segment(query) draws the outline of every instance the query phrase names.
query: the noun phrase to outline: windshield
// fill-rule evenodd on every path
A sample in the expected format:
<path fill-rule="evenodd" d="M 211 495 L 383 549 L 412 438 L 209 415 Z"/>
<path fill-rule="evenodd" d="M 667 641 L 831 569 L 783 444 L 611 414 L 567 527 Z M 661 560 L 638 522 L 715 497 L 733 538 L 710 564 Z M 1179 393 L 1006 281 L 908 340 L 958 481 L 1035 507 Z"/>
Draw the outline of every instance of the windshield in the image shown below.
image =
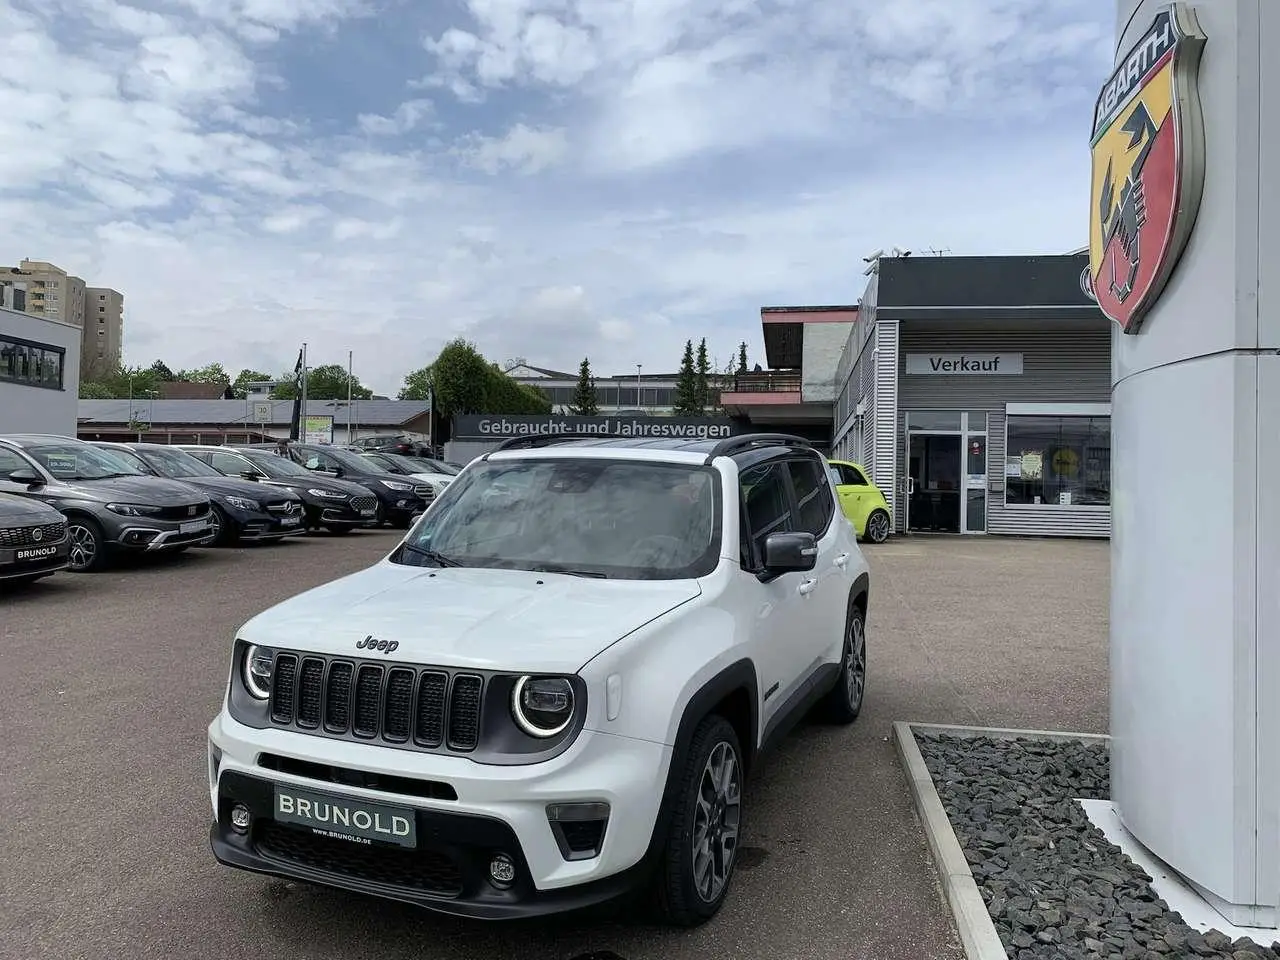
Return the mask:
<path fill-rule="evenodd" d="M 437 473 L 449 476 L 456 476 L 461 471 L 441 461 L 426 457 L 404 456 L 398 458 L 415 465 L 415 472 L 424 472 Z"/>
<path fill-rule="evenodd" d="M 138 453 L 142 459 L 153 469 L 162 476 L 177 479 L 199 477 L 216 477 L 223 476 L 220 472 L 184 451 L 167 449 L 147 449 Z"/>
<path fill-rule="evenodd" d="M 91 480 L 115 477 L 146 475 L 143 471 L 115 452 L 85 444 L 43 444 L 26 449 L 27 453 L 35 459 L 54 477 L 60 480 Z"/>
<path fill-rule="evenodd" d="M 288 458 L 276 454 L 240 451 L 236 451 L 271 477 L 291 476 L 311 477 L 312 472 Z"/>
<path fill-rule="evenodd" d="M 715 570 L 720 551 L 720 501 L 718 473 L 706 467 L 580 458 L 477 462 L 468 474 L 451 485 L 390 559 L 399 563 L 511 568 L 624 579 L 679 579 L 704 576 Z"/>
<path fill-rule="evenodd" d="M 366 474 L 371 473 L 377 474 L 388 472 L 380 465 L 372 462 L 366 457 L 353 452 L 330 446 L 325 446 L 323 450 L 328 457 L 342 466 L 347 471 Z M 317 456 L 309 449 L 304 449 L 302 452 L 305 459 L 309 462 Z"/>

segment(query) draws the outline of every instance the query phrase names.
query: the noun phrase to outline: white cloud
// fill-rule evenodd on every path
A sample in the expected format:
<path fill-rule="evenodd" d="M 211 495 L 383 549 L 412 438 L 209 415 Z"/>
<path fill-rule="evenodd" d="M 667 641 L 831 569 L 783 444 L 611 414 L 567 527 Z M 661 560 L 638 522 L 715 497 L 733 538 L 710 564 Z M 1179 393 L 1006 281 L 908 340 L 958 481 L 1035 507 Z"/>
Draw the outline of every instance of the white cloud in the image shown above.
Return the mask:
<path fill-rule="evenodd" d="M 362 0 L 57 0 L 38 16 L 12 0 L 0 0 L 7 37 L 0 78 L 0 264 L 38 256 L 126 293 L 126 361 L 284 370 L 305 338 L 317 363 L 341 360 L 353 349 L 360 375 L 387 394 L 452 336 L 465 334 L 496 360 L 521 355 L 540 365 L 573 369 L 585 354 L 599 373 L 675 367 L 685 339 L 705 337 L 725 362 L 742 338 L 760 359 L 758 307 L 765 303 L 854 301 L 863 291 L 859 257 L 881 245 L 949 247 L 958 253 L 1064 251 L 1080 244 L 1088 173 L 1082 123 L 1107 65 L 1110 16 L 1089 0 L 1049 5 L 1015 0 L 466 0 L 465 14 L 436 29 L 415 58 L 396 63 Z M 405 17 L 418 4 L 384 4 L 380 18 Z M 415 30 L 408 18 L 386 24 L 401 35 Z"/>
<path fill-rule="evenodd" d="M 568 151 L 568 143 L 564 129 L 532 128 L 519 122 L 501 137 L 487 137 L 473 134 L 466 137 L 456 149 L 457 154 L 466 162 L 490 174 L 497 174 L 508 168 L 524 174 L 534 174 L 560 162 Z"/>

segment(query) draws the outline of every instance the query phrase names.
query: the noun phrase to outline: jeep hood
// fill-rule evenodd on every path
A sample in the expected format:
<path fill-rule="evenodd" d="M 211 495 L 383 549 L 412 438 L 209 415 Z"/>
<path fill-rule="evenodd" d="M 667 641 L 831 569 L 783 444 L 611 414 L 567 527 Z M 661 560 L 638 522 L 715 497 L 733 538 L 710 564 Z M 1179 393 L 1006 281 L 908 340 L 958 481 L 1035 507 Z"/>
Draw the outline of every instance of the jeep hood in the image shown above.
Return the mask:
<path fill-rule="evenodd" d="M 386 660 L 461 668 L 572 673 L 617 640 L 659 616 L 701 594 L 697 581 L 621 581 L 512 570 L 402 566 L 386 562 L 301 594 L 263 612 L 242 626 L 239 636 L 251 643 L 333 655 L 382 657 L 357 650 L 355 644 L 367 636 L 399 643 Z"/>

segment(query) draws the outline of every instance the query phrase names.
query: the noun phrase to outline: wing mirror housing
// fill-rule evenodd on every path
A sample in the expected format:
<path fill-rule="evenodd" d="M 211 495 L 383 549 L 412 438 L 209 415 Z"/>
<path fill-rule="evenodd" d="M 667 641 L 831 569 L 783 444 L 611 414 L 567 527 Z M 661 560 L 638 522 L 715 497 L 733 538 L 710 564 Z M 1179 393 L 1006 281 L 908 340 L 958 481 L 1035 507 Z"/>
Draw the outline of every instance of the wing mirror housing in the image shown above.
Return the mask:
<path fill-rule="evenodd" d="M 12 482 L 18 484 L 23 484 L 29 487 L 38 487 L 46 485 L 46 482 L 42 476 L 35 471 L 29 468 L 24 468 L 12 472 L 8 475 L 8 479 Z"/>
<path fill-rule="evenodd" d="M 817 539 L 813 534 L 806 532 L 775 532 L 767 537 L 764 546 L 764 561 L 765 573 L 769 576 L 776 576 L 790 572 L 800 572 L 812 570 L 816 567 L 818 552 Z"/>
<path fill-rule="evenodd" d="M 258 475 L 255 471 L 249 470 L 243 470 L 239 475 L 242 479 L 256 482 L 258 479 Z"/>

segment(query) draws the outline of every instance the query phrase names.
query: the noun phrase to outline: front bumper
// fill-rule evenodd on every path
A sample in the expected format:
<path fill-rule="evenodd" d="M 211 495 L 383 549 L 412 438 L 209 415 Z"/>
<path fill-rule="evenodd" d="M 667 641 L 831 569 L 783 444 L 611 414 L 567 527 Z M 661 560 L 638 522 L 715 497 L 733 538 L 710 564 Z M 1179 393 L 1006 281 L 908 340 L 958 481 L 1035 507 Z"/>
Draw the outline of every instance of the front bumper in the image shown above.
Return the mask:
<path fill-rule="evenodd" d="M 528 766 L 488 766 L 460 756 L 443 756 L 333 740 L 275 729 L 257 730 L 239 724 L 223 712 L 209 727 L 210 797 L 215 820 L 210 835 L 214 856 L 225 865 L 394 899 L 439 912 L 489 919 L 516 918 L 578 909 L 621 896 L 643 879 L 671 751 L 664 745 L 585 731 L 574 746 L 556 759 Z M 413 811 L 419 843 L 415 851 L 328 838 L 273 820 L 275 783 L 351 800 L 388 804 Z M 547 815 L 549 804 L 580 802 L 609 804 L 610 814 L 598 854 L 588 859 L 571 859 L 562 851 Z M 488 866 L 496 853 L 505 853 L 515 865 L 515 879 L 505 890 L 490 880 Z M 283 756 L 330 769 L 329 779 L 285 773 L 271 767 Z M 369 775 L 413 781 L 414 794 L 348 785 L 352 778 L 371 783 Z M 253 813 L 252 827 L 242 834 L 231 825 L 230 810 L 238 802 Z M 458 799 L 436 799 L 421 795 L 429 785 L 442 788 L 433 794 Z"/>
<path fill-rule="evenodd" d="M 129 518 L 129 522 L 123 523 L 112 534 L 110 541 L 111 546 L 120 549 L 138 552 L 157 552 L 208 543 L 213 539 L 214 533 L 207 516 L 196 520 L 181 522 L 159 522 Z"/>
<path fill-rule="evenodd" d="M 237 527 L 239 541 L 250 542 L 276 540 L 305 533 L 304 511 L 299 510 L 289 515 L 266 512 L 237 512 L 230 514 Z"/>
<path fill-rule="evenodd" d="M 0 581 L 37 576 L 44 576 L 66 568 L 69 562 L 70 539 L 65 536 L 62 541 L 52 544 L 32 544 L 17 548 L 0 549 Z M 51 549 L 53 553 L 45 553 Z"/>

